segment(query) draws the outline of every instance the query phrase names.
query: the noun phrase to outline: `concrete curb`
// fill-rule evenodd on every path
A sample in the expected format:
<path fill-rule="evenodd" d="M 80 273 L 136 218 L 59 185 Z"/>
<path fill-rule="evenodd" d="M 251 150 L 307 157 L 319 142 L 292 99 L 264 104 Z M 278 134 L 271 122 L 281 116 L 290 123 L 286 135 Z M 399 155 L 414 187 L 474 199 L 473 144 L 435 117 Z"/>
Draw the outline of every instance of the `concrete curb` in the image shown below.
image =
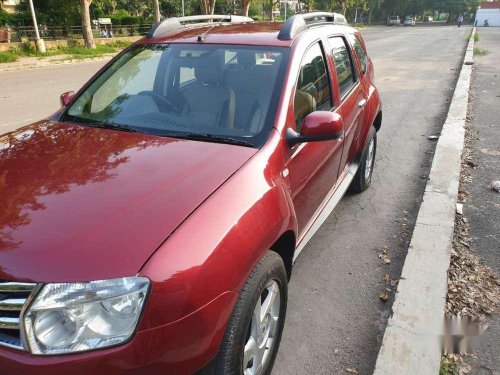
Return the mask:
<path fill-rule="evenodd" d="M 429 177 L 404 265 L 395 300 L 392 308 L 393 313 L 388 322 L 374 371 L 374 375 L 416 374 L 439 374 L 441 351 L 440 335 L 442 328 L 447 291 L 447 272 L 450 263 L 461 162 L 461 157 L 464 144 L 465 124 L 468 104 L 470 81 L 472 70 L 475 28 L 473 28 L 466 52 L 463 64 L 446 119 L 436 149 Z"/>

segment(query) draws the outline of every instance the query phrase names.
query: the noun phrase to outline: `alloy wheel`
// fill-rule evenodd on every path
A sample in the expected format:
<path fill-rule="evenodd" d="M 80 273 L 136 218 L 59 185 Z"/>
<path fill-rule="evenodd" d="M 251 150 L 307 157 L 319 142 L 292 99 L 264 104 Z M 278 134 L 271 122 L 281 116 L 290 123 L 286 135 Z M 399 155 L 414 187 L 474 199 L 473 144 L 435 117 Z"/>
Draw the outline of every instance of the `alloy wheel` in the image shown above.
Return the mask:
<path fill-rule="evenodd" d="M 243 364 L 244 375 L 262 375 L 270 360 L 278 327 L 278 322 L 280 315 L 280 289 L 278 283 L 274 280 L 270 280 L 264 289 L 261 295 L 258 299 L 255 307 L 253 311 L 251 323 L 249 330 L 248 339 L 244 347 Z"/>
<path fill-rule="evenodd" d="M 375 142 L 374 138 L 371 138 L 368 150 L 365 167 L 365 181 L 370 181 L 374 162 Z"/>

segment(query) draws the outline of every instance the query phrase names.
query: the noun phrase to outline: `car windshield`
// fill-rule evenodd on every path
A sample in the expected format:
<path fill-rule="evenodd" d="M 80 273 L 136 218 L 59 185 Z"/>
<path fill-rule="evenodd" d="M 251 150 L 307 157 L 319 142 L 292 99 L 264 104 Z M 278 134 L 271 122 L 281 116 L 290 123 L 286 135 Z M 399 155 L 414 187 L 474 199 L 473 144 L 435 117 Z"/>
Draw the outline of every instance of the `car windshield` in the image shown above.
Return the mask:
<path fill-rule="evenodd" d="M 133 47 L 119 57 L 84 90 L 62 116 L 62 121 L 158 135 L 238 144 L 258 147 L 264 141 L 273 125 L 275 111 L 280 94 L 288 52 L 287 48 L 222 45 L 170 44 L 166 45 L 145 45 Z"/>
<path fill-rule="evenodd" d="M 399 18 L 396 16 L 392 16 L 391 15 L 390 20 L 396 20 Z"/>

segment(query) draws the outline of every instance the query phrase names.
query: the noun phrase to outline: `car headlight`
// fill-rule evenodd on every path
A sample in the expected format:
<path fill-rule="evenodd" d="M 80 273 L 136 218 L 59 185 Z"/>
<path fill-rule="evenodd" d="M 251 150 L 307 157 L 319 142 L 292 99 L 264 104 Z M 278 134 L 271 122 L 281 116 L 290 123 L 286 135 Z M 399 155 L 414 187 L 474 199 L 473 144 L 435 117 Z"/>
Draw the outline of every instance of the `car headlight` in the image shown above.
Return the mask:
<path fill-rule="evenodd" d="M 133 335 L 142 310 L 149 286 L 149 279 L 142 277 L 127 277 L 118 279 L 95 281 L 83 283 L 57 283 L 44 285 L 29 307 L 24 317 L 25 333 L 28 345 L 32 353 L 46 355 L 78 352 L 107 347 L 126 342 Z"/>

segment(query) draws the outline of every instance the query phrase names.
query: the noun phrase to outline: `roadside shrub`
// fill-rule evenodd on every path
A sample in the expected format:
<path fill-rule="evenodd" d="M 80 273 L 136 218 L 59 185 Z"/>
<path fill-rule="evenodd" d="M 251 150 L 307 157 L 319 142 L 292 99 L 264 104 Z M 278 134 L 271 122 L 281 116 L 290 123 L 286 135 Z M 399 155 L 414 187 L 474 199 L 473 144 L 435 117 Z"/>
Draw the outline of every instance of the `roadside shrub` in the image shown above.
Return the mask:
<path fill-rule="evenodd" d="M 11 53 L 12 52 L 0 52 L 0 63 L 9 63 L 14 62 L 17 60 L 17 56 L 16 55 Z"/>
<path fill-rule="evenodd" d="M 142 23 L 142 19 L 143 18 L 139 17 L 128 16 L 126 17 L 121 18 L 121 24 L 124 25 L 135 25 L 140 24 Z"/>
<path fill-rule="evenodd" d="M 476 55 L 483 56 L 488 54 L 489 52 L 488 50 L 478 47 L 474 47 L 474 55 Z"/>
<path fill-rule="evenodd" d="M 23 54 L 28 56 L 36 54 L 36 49 L 34 45 L 32 43 L 28 42 L 23 42 L 20 47 L 21 50 Z"/>
<path fill-rule="evenodd" d="M 117 40 L 107 44 L 108 45 L 117 48 L 124 48 L 128 47 L 131 43 L 130 41 L 118 40 Z"/>

